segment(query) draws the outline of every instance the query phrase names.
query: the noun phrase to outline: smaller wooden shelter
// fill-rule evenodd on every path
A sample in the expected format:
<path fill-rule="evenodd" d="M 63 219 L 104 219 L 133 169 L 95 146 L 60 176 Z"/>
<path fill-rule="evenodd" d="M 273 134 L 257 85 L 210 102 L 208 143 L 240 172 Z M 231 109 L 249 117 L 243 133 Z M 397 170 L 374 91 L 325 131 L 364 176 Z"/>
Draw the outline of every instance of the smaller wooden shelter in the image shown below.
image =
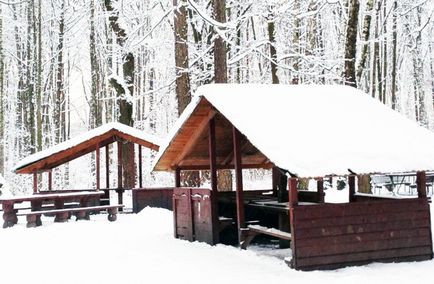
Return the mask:
<path fill-rule="evenodd" d="M 112 122 L 86 132 L 73 138 L 42 151 L 29 156 L 16 165 L 14 172 L 21 174 L 33 174 L 34 178 L 34 192 L 38 192 L 37 183 L 38 173 L 48 172 L 49 190 L 52 190 L 52 169 L 82 156 L 95 151 L 96 155 L 96 190 L 101 189 L 100 182 L 101 154 L 100 152 L 101 148 L 105 148 L 106 191 L 109 189 L 109 180 L 110 176 L 109 167 L 109 145 L 113 143 L 117 143 L 118 151 L 117 164 L 118 162 L 118 171 L 117 176 L 118 188 L 116 189 L 121 197 L 122 193 L 122 153 L 121 148 L 123 143 L 130 142 L 138 145 L 139 181 L 139 187 L 142 187 L 142 146 L 158 152 L 160 143 L 159 139 L 142 131 L 120 123 Z"/>
<path fill-rule="evenodd" d="M 304 270 L 323 269 L 362 264 L 374 261 L 380 262 L 433 259 L 429 199 L 426 194 L 426 182 L 425 171 L 434 170 L 434 133 L 419 126 L 360 91 L 346 86 L 313 86 L 216 84 L 199 87 L 195 97 L 183 113 L 155 159 L 154 170 L 175 171 L 175 187 L 173 201 L 175 237 L 215 244 L 227 239 L 232 221 L 236 223 L 235 237 L 243 248 L 255 235 L 264 234 L 290 241 L 292 252 L 291 267 Z M 356 181 L 360 175 L 383 174 L 402 173 L 417 176 L 417 197 L 402 199 L 356 194 Z M 340 204 L 324 203 L 324 178 L 336 176 L 347 177 L 349 190 L 348 203 Z M 242 169 L 263 168 L 273 169 L 273 183 L 270 188 L 259 191 L 243 189 Z M 190 170 L 210 170 L 210 188 L 181 188 L 181 173 Z M 217 177 L 219 169 L 234 169 L 236 192 L 217 192 Z M 305 191 L 300 188 L 301 178 L 317 180 L 317 191 Z M 274 224 L 269 216 L 276 216 Z"/>

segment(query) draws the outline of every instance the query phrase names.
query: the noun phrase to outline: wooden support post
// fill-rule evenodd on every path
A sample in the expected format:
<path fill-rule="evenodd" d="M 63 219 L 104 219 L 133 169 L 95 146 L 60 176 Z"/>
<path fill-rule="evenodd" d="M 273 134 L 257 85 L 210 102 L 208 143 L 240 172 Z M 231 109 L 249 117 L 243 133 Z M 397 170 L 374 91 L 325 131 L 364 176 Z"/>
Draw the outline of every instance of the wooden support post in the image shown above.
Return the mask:
<path fill-rule="evenodd" d="M 38 191 L 38 183 L 37 185 L 38 181 L 37 174 L 35 171 L 33 174 L 33 193 L 37 193 Z"/>
<path fill-rule="evenodd" d="M 297 178 L 290 177 L 288 181 L 289 200 L 289 207 L 291 208 L 297 205 L 298 205 L 298 197 L 297 182 Z"/>
<path fill-rule="evenodd" d="M 208 147 L 210 167 L 211 194 L 211 205 L 213 229 L 213 244 L 217 244 L 219 241 L 219 231 L 220 223 L 219 225 L 218 204 L 217 179 L 216 153 L 216 148 L 215 125 L 215 118 L 209 119 L 209 143 Z"/>
<path fill-rule="evenodd" d="M 355 200 L 355 177 L 357 177 L 353 174 L 352 174 L 348 176 L 348 180 L 349 196 L 349 202 L 354 202 Z"/>
<path fill-rule="evenodd" d="M 181 170 L 178 168 L 176 168 L 175 171 L 175 187 L 181 187 Z"/>
<path fill-rule="evenodd" d="M 99 191 L 100 189 L 100 147 L 99 143 L 97 143 L 96 148 L 96 181 L 96 190 Z"/>
<path fill-rule="evenodd" d="M 109 169 L 110 158 L 109 155 L 109 143 L 105 148 L 105 153 L 106 169 L 106 187 L 107 189 L 110 188 L 110 181 L 109 174 L 110 176 Z"/>
<path fill-rule="evenodd" d="M 242 168 L 242 164 L 240 146 L 240 133 L 233 125 L 232 129 L 233 137 L 233 141 L 234 163 L 235 167 L 236 189 L 236 197 L 237 215 L 238 237 L 240 247 L 244 240 L 243 230 L 245 227 L 245 217 L 244 206 L 243 189 Z"/>
<path fill-rule="evenodd" d="M 51 168 L 48 172 L 48 190 L 51 191 L 52 191 L 52 170 Z"/>
<path fill-rule="evenodd" d="M 427 197 L 426 182 L 426 175 L 425 171 L 418 171 L 416 177 L 417 177 L 416 180 L 418 196 L 420 198 L 425 198 Z"/>
<path fill-rule="evenodd" d="M 120 189 L 123 187 L 122 176 L 123 178 L 122 167 L 122 143 L 121 141 L 117 141 L 117 147 L 118 157 L 117 161 L 118 169 L 118 181 L 117 188 Z"/>
<path fill-rule="evenodd" d="M 138 146 L 138 158 L 139 174 L 139 188 L 141 188 L 143 187 L 142 172 L 142 147 L 139 143 Z"/>
<path fill-rule="evenodd" d="M 324 187 L 323 178 L 319 178 L 317 181 L 317 186 L 318 202 L 320 203 L 324 203 Z"/>
<path fill-rule="evenodd" d="M 277 167 L 272 167 L 272 183 L 273 195 L 276 196 L 277 196 L 278 182 L 278 177 L 279 171 Z"/>
<path fill-rule="evenodd" d="M 117 191 L 118 195 L 118 204 L 123 204 L 123 175 L 122 162 L 123 158 L 122 151 L 122 143 L 121 141 L 117 141 L 118 159 L 118 187 Z"/>

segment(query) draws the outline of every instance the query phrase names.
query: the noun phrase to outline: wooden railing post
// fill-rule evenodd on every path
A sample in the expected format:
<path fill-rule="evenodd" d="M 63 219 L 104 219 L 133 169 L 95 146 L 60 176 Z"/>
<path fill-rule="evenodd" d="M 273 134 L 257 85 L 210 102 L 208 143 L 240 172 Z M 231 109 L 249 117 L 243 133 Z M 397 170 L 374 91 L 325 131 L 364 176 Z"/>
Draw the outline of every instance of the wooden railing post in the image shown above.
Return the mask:
<path fill-rule="evenodd" d="M 426 184 L 426 175 L 425 171 L 418 171 L 416 175 L 417 179 L 416 178 L 418 197 L 421 198 L 425 198 L 427 197 Z"/>
<path fill-rule="evenodd" d="M 320 203 L 324 203 L 324 185 L 323 178 L 319 178 L 317 181 L 317 186 L 318 202 Z"/>
<path fill-rule="evenodd" d="M 348 180 L 349 196 L 349 202 L 354 202 L 355 200 L 355 176 L 356 175 L 352 174 L 348 176 Z"/>
<path fill-rule="evenodd" d="M 297 182 L 297 178 L 291 177 L 288 181 L 289 202 L 289 207 L 291 208 L 297 205 L 298 205 L 298 199 Z"/>
<path fill-rule="evenodd" d="M 176 168 L 175 171 L 175 187 L 181 187 L 181 170 L 178 168 Z"/>
<path fill-rule="evenodd" d="M 38 191 L 38 181 L 37 174 L 35 171 L 33 174 L 33 193 L 37 193 Z"/>

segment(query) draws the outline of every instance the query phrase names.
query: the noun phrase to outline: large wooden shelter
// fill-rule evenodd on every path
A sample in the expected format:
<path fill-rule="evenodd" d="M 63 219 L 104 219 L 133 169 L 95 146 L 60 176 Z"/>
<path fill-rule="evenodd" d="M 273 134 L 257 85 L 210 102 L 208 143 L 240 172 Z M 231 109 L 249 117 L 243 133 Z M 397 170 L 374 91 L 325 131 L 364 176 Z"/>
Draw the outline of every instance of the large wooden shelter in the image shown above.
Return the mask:
<path fill-rule="evenodd" d="M 117 178 L 118 188 L 116 189 L 121 197 L 123 191 L 122 186 L 122 152 L 121 148 L 123 143 L 130 142 L 138 145 L 138 158 L 139 168 L 138 172 L 139 180 L 139 187 L 142 188 L 142 148 L 145 147 L 158 152 L 160 142 L 158 138 L 147 134 L 140 130 L 118 123 L 112 122 L 84 133 L 64 142 L 58 144 L 52 147 L 29 156 L 24 159 L 15 167 L 14 172 L 21 174 L 33 174 L 34 178 L 34 192 L 38 192 L 37 183 L 38 173 L 48 173 L 48 189 L 52 190 L 52 169 L 89 153 L 96 152 L 96 190 L 100 189 L 101 148 L 105 148 L 105 164 L 106 190 L 108 190 L 110 177 L 109 166 L 110 161 L 109 154 L 109 145 L 116 142 L 118 149 L 118 154 L 117 161 L 118 165 Z"/>
<path fill-rule="evenodd" d="M 429 203 L 426 193 L 426 170 L 434 170 L 434 134 L 419 126 L 354 88 L 339 86 L 232 85 L 221 84 L 199 87 L 196 96 L 184 112 L 155 159 L 154 170 L 174 171 L 176 183 L 173 198 L 175 237 L 215 244 L 229 238 L 231 222 L 235 221 L 238 244 L 244 248 L 257 234 L 265 234 L 291 243 L 292 253 L 291 267 L 306 270 L 331 268 L 377 261 L 425 260 L 433 258 Z M 356 194 L 356 182 L 359 175 L 399 173 L 417 176 L 417 197 L 402 199 Z M 347 204 L 324 204 L 323 178 L 342 175 L 348 179 L 349 195 Z M 255 191 L 243 189 L 242 170 L 253 168 L 273 169 L 273 183 L 269 190 Z M 210 188 L 181 188 L 181 170 L 210 170 Z M 217 192 L 218 169 L 234 169 L 236 192 Z M 312 178 L 317 180 L 317 191 L 300 191 L 300 178 Z"/>

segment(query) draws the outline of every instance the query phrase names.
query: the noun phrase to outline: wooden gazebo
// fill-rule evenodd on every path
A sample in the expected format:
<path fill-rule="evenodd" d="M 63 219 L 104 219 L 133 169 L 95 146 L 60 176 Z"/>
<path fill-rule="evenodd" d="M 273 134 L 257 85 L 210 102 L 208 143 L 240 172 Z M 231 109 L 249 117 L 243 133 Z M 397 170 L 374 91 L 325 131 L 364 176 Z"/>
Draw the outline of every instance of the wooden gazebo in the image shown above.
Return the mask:
<path fill-rule="evenodd" d="M 433 258 L 429 203 L 426 193 L 425 171 L 434 170 L 434 134 L 412 122 L 356 89 L 342 86 L 307 86 L 218 84 L 200 87 L 195 97 L 182 115 L 155 159 L 154 170 L 174 171 L 176 181 L 173 199 L 175 237 L 215 244 L 226 238 L 228 225 L 235 221 L 237 228 L 238 245 L 245 248 L 255 235 L 264 234 L 290 241 L 292 250 L 291 267 L 304 270 L 332 268 L 378 261 L 424 260 Z M 417 175 L 417 197 L 402 199 L 357 194 L 356 182 L 359 175 L 383 174 L 400 173 Z M 339 204 L 324 204 L 323 179 L 332 176 L 348 177 L 349 203 Z M 242 170 L 253 168 L 273 169 L 273 183 L 271 190 L 253 191 L 243 189 Z M 185 170 L 210 170 L 210 188 L 181 188 L 181 173 Z M 217 192 L 218 169 L 234 169 L 236 192 Z M 317 191 L 303 191 L 299 189 L 299 179 L 317 179 Z M 265 212 L 274 212 L 279 218 L 272 229 L 268 218 L 262 218 Z M 256 224 L 247 215 L 254 215 L 262 223 Z M 231 201 L 236 212 L 227 209 Z"/>
<path fill-rule="evenodd" d="M 38 173 L 48 173 L 48 189 L 52 191 L 52 169 L 82 156 L 95 151 L 96 155 L 96 190 L 101 190 L 100 181 L 101 156 L 100 152 L 101 148 L 105 148 L 105 158 L 106 164 L 105 168 L 106 174 L 106 189 L 109 189 L 109 180 L 110 176 L 109 171 L 109 145 L 113 143 L 117 143 L 118 151 L 117 164 L 118 162 L 117 180 L 118 186 L 117 190 L 121 200 L 122 192 L 122 143 L 129 142 L 134 143 L 138 145 L 138 165 L 139 187 L 142 188 L 142 148 L 145 147 L 155 151 L 159 150 L 159 139 L 140 130 L 118 123 L 112 122 L 86 132 L 73 138 L 42 151 L 29 156 L 24 159 L 15 167 L 14 172 L 21 174 L 33 174 L 33 191 L 38 193 Z"/>

